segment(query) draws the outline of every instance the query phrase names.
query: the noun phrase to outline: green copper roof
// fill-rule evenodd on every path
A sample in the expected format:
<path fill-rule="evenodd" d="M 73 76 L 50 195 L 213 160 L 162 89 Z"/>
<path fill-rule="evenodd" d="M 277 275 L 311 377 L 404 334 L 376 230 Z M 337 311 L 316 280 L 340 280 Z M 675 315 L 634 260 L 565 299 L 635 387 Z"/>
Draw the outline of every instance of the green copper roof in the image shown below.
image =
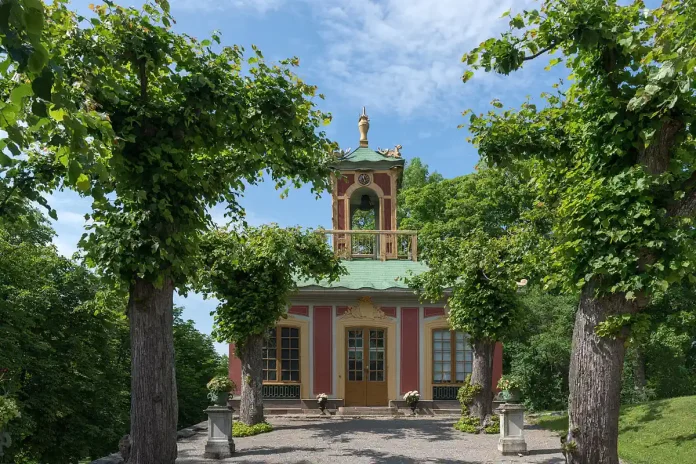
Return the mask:
<path fill-rule="evenodd" d="M 403 166 L 404 164 L 404 159 L 402 158 L 387 157 L 367 147 L 360 147 L 339 160 L 339 166 L 354 168 L 361 164 L 365 167 L 378 168 L 382 167 Z M 377 166 L 378 164 L 382 166 Z"/>
<path fill-rule="evenodd" d="M 323 281 L 317 282 L 313 280 L 298 282 L 299 290 L 310 287 L 320 287 L 326 289 L 345 289 L 350 290 L 369 289 L 374 290 L 405 289 L 409 288 L 402 279 L 412 273 L 417 275 L 426 271 L 427 267 L 424 263 L 407 260 L 390 260 L 386 261 L 374 260 L 343 260 L 342 264 L 348 272 L 337 281 L 330 283 Z"/>

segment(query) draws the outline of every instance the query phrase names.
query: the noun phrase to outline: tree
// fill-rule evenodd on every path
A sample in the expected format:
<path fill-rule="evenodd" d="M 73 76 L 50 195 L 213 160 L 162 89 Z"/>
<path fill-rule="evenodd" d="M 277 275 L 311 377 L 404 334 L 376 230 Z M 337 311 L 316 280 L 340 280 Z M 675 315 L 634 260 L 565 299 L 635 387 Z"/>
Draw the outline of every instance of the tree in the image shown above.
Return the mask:
<path fill-rule="evenodd" d="M 545 96 L 543 108 L 527 102 L 517 110 L 493 110 L 485 115 L 472 115 L 470 131 L 482 157 L 491 166 L 504 166 L 512 160 L 533 159 L 541 164 L 535 181 L 542 202 L 556 207 L 553 234 L 554 245 L 546 260 L 552 272 L 546 283 L 570 292 L 581 291 L 575 326 L 570 371 L 570 421 L 566 447 L 569 463 L 618 464 L 617 446 L 619 406 L 624 349 L 635 315 L 650 303 L 651 296 L 686 278 L 694 279 L 696 180 L 692 130 L 696 104 L 694 89 L 696 50 L 692 29 L 696 23 L 696 9 L 692 1 L 664 0 L 659 8 L 648 11 L 641 0 L 624 7 L 613 0 L 570 1 L 549 0 L 538 10 L 529 10 L 510 19 L 510 31 L 484 42 L 462 58 L 471 68 L 508 74 L 548 52 L 553 53 L 549 67 L 565 60 L 573 79 L 568 87 Z M 473 77 L 473 70 L 466 70 L 464 82 Z"/>
<path fill-rule="evenodd" d="M 518 321 L 518 306 L 516 294 L 516 284 L 521 263 L 516 234 L 523 211 L 530 207 L 519 176 L 502 170 L 484 169 L 477 173 L 408 190 L 402 194 L 411 214 L 403 221 L 407 227 L 418 228 L 421 254 L 429 268 L 425 273 L 407 278 L 410 286 L 418 291 L 424 300 L 436 301 L 446 296 L 449 309 L 449 321 L 452 328 L 465 331 L 470 336 L 474 359 L 470 384 L 480 386 L 469 411 L 484 423 L 492 412 L 492 368 L 495 343 L 509 335 Z"/>
<path fill-rule="evenodd" d="M 521 310 L 521 320 L 517 332 L 506 340 L 504 354 L 504 369 L 519 380 L 521 393 L 527 407 L 533 410 L 559 410 L 567 408 L 569 389 L 568 381 L 573 325 L 578 299 L 577 295 L 554 295 L 537 287 L 526 289 L 520 298 Z"/>
<path fill-rule="evenodd" d="M 147 2 L 141 11 L 108 3 L 96 7 L 88 28 L 70 28 L 60 43 L 61 85 L 74 90 L 66 95 L 74 107 L 97 108 L 107 116 L 115 134 L 109 157 L 90 163 L 64 157 L 62 150 L 46 144 L 60 161 L 67 163 L 68 177 L 74 176 L 78 191 L 93 198 L 90 232 L 80 243 L 86 250 L 87 262 L 105 276 L 129 286 L 128 310 L 132 359 L 131 392 L 131 464 L 173 463 L 176 457 L 177 406 L 173 340 L 173 291 L 186 289 L 200 236 L 212 222 L 206 209 L 224 200 L 233 219 L 244 215 L 237 199 L 246 185 L 259 182 L 265 169 L 280 189 L 290 181 L 295 185 L 311 181 L 317 191 L 328 188 L 332 145 L 317 128 L 331 119 L 315 108 L 316 87 L 304 83 L 289 70 L 300 62 L 297 58 L 282 61 L 277 65 L 267 65 L 258 49 L 245 61 L 242 47 L 221 47 L 219 34 L 202 41 L 172 31 L 166 0 L 160 1 L 161 9 Z M 68 125 L 62 112 L 53 116 Z"/>
<path fill-rule="evenodd" d="M 64 81 L 65 36 L 70 36 L 77 27 L 78 18 L 66 8 L 63 0 L 59 0 L 50 6 L 45 6 L 41 0 L 4 0 L 0 6 L 0 127 L 4 134 L 0 144 L 0 172 L 9 185 L 4 197 L 0 197 L 0 214 L 6 214 L 5 207 L 11 197 L 28 198 L 46 207 L 50 216 L 56 219 L 56 213 L 41 193 L 62 186 L 70 186 L 82 190 L 89 189 L 88 177 L 82 171 L 103 169 L 102 161 L 108 158 L 113 135 L 108 119 L 80 89 L 79 83 Z"/>
<path fill-rule="evenodd" d="M 24 210 L 19 212 L 19 205 L 15 204 L 15 214 L 0 216 L 0 319 L 3 325 L 0 340 L 0 365 L 6 372 L 0 376 L 0 390 L 16 398 L 22 417 L 10 422 L 6 430 L 12 438 L 12 446 L 4 451 L 8 462 L 60 464 L 108 454 L 127 431 L 129 410 L 128 375 L 128 331 L 124 311 L 125 303 L 124 294 L 106 287 L 88 269 L 60 256 L 50 243 L 53 233 L 40 213 L 23 202 Z"/>
<path fill-rule="evenodd" d="M 263 376 L 262 363 L 262 350 L 264 338 L 277 321 L 286 315 L 288 297 L 296 288 L 296 279 L 327 279 L 332 282 L 345 272 L 323 234 L 297 228 L 282 229 L 274 225 L 246 229 L 240 233 L 221 230 L 212 231 L 208 234 L 202 247 L 202 269 L 200 286 L 203 291 L 216 297 L 220 302 L 216 310 L 213 335 L 218 341 L 234 343 L 242 365 L 242 377 L 240 411 L 240 420 L 250 426 L 264 421 L 262 387 Z"/>
<path fill-rule="evenodd" d="M 401 188 L 405 190 L 412 188 L 420 188 L 430 183 L 440 182 L 444 177 L 436 171 L 430 174 L 428 165 L 423 163 L 419 157 L 416 157 L 408 161 L 403 172 Z"/>

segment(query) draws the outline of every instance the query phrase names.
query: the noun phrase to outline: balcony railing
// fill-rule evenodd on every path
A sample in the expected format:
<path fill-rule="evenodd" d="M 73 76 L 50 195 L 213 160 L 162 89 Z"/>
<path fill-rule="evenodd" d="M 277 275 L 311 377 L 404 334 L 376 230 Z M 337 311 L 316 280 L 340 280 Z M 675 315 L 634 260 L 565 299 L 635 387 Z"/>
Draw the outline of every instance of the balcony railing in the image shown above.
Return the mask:
<path fill-rule="evenodd" d="M 405 259 L 417 261 L 417 232 L 412 230 L 321 230 L 330 241 L 337 255 L 345 259 L 353 259 L 366 258 L 386 260 Z"/>

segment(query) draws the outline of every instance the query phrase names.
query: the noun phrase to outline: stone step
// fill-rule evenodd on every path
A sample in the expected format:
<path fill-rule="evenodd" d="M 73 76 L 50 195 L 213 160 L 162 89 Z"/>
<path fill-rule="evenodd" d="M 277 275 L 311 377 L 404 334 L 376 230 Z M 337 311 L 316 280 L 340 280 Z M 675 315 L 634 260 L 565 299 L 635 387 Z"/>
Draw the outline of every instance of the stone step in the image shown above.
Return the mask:
<path fill-rule="evenodd" d="M 337 414 L 345 416 L 387 416 L 402 415 L 399 411 L 393 408 L 387 407 L 339 407 Z"/>

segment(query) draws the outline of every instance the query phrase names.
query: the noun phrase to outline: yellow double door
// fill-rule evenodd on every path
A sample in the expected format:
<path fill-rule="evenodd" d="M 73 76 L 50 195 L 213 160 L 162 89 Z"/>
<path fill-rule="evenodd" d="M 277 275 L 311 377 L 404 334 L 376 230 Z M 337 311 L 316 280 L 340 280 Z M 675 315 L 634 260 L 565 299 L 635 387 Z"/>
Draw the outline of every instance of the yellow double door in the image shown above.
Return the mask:
<path fill-rule="evenodd" d="M 346 347 L 345 406 L 388 406 L 387 357 L 387 330 L 382 328 L 360 327 L 351 327 L 346 329 Z"/>

